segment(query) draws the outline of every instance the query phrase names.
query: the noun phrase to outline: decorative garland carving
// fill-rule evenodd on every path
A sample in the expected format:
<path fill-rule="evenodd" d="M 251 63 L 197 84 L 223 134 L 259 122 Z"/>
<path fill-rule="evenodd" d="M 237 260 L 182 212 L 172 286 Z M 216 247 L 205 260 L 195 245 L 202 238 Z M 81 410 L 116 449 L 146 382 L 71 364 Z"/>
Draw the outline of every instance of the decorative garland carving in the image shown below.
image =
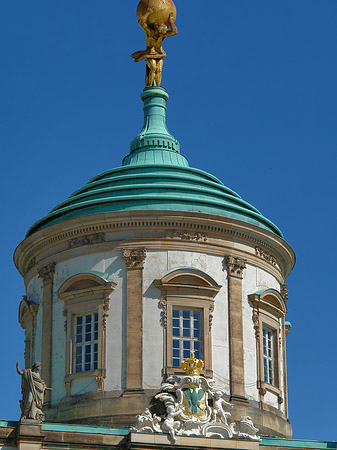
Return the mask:
<path fill-rule="evenodd" d="M 55 273 L 55 263 L 51 263 L 44 267 L 39 270 L 38 269 L 39 276 L 37 276 L 43 280 L 43 284 L 47 284 L 52 282 L 54 273 Z"/>
<path fill-rule="evenodd" d="M 253 316 L 252 316 L 256 339 L 259 340 L 260 336 L 259 318 L 259 312 L 257 308 L 255 306 L 253 309 Z"/>
<path fill-rule="evenodd" d="M 103 302 L 102 321 L 103 330 L 105 331 L 106 329 L 107 323 L 107 319 L 109 314 L 108 313 L 110 306 L 110 300 L 108 296 L 107 298 L 105 298 Z"/>
<path fill-rule="evenodd" d="M 167 328 L 168 321 L 167 308 L 167 301 L 166 297 L 162 297 L 160 300 L 160 306 L 162 309 L 161 317 L 162 319 L 162 323 L 165 329 Z"/>
<path fill-rule="evenodd" d="M 209 331 L 211 331 L 212 327 L 213 318 L 213 314 L 215 307 L 214 303 L 211 303 L 209 306 Z"/>
<path fill-rule="evenodd" d="M 208 239 L 205 233 L 200 232 L 190 233 L 186 231 L 185 231 L 170 230 L 166 232 L 165 237 L 173 239 L 174 238 L 179 238 L 183 240 L 198 241 L 202 241 L 207 242 Z"/>
<path fill-rule="evenodd" d="M 143 268 L 145 259 L 147 253 L 146 248 L 136 248 L 134 249 L 122 249 L 122 256 L 126 263 L 127 268 Z"/>
<path fill-rule="evenodd" d="M 281 294 L 285 301 L 289 300 L 288 299 L 288 293 L 287 284 L 282 284 L 281 287 Z"/>
<path fill-rule="evenodd" d="M 238 278 L 243 278 L 243 271 L 246 267 L 246 260 L 231 256 L 227 256 L 226 260 L 226 264 L 228 269 L 228 275 L 231 276 Z"/>
<path fill-rule="evenodd" d="M 75 248 L 87 245 L 99 244 L 100 243 L 105 242 L 105 233 L 101 232 L 102 233 L 97 233 L 92 235 L 88 235 L 77 238 L 71 239 L 68 242 L 69 248 Z"/>
<path fill-rule="evenodd" d="M 268 262 L 274 266 L 278 265 L 277 264 L 277 261 L 275 257 L 269 253 L 265 251 L 261 248 L 259 247 L 255 247 L 255 251 L 256 255 L 257 256 L 264 259 Z"/>

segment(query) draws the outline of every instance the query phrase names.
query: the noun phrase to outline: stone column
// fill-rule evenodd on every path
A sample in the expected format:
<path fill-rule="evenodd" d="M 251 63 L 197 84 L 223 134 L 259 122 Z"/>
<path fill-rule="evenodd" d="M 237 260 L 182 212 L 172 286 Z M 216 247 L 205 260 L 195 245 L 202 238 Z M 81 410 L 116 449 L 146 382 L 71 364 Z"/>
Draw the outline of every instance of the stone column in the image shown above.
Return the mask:
<path fill-rule="evenodd" d="M 43 337 L 41 362 L 42 364 L 42 378 L 46 383 L 47 387 L 51 387 L 52 383 L 52 342 L 53 320 L 53 281 L 55 269 L 55 263 L 52 263 L 42 268 L 38 271 L 39 275 L 43 282 L 42 314 L 42 335 Z M 51 398 L 50 391 L 45 391 L 45 403 L 49 402 Z"/>
<path fill-rule="evenodd" d="M 127 331 L 126 344 L 126 351 L 127 355 L 126 364 L 126 390 L 130 392 L 142 391 L 143 387 L 143 269 L 146 256 L 146 248 L 136 248 L 134 249 L 122 249 L 122 256 L 126 263 L 127 273 L 127 322 L 126 327 Z"/>
<path fill-rule="evenodd" d="M 244 373 L 244 356 L 243 333 L 242 291 L 242 286 L 243 272 L 246 267 L 245 260 L 236 257 L 228 256 L 226 261 L 228 276 L 228 295 L 229 317 L 229 333 L 230 355 L 230 387 L 231 401 L 244 402 L 248 402 L 245 396 Z"/>

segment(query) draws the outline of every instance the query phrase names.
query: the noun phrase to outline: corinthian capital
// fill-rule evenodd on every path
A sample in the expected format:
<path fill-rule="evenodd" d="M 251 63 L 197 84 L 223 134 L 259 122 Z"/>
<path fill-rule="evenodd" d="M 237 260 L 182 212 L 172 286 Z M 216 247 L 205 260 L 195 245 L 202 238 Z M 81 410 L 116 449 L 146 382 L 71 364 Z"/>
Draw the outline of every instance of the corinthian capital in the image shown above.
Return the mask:
<path fill-rule="evenodd" d="M 243 271 L 246 267 L 246 260 L 231 256 L 227 256 L 226 260 L 226 264 L 228 269 L 228 275 L 234 277 L 243 279 Z"/>
<path fill-rule="evenodd" d="M 134 249 L 122 249 L 122 256 L 126 263 L 127 268 L 143 268 L 145 259 L 146 257 L 146 248 L 136 248 Z"/>
<path fill-rule="evenodd" d="M 51 282 L 53 278 L 53 275 L 55 271 L 55 263 L 52 263 L 42 268 L 38 271 L 39 275 L 39 279 L 40 277 L 42 279 L 44 284 L 47 284 Z"/>

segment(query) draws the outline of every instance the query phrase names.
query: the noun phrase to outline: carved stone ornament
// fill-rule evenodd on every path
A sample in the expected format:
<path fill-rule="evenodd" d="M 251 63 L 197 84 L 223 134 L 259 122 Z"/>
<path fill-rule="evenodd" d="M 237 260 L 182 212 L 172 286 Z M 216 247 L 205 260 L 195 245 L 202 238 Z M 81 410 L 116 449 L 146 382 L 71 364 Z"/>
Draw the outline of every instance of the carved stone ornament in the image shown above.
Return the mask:
<path fill-rule="evenodd" d="M 109 314 L 108 313 L 110 306 L 110 301 L 108 297 L 104 299 L 103 305 L 102 322 L 103 330 L 106 330 L 107 320 Z"/>
<path fill-rule="evenodd" d="M 27 271 L 27 272 L 32 268 L 33 268 L 36 263 L 36 258 L 34 257 L 32 258 L 31 258 L 28 264 L 26 269 Z"/>
<path fill-rule="evenodd" d="M 255 332 L 256 339 L 259 339 L 260 335 L 260 327 L 259 314 L 258 309 L 254 307 L 253 311 L 253 315 L 252 320 L 253 318 L 253 324 Z"/>
<path fill-rule="evenodd" d="M 39 275 L 39 279 L 40 277 L 42 279 L 44 284 L 48 284 L 48 283 L 52 282 L 53 278 L 53 274 L 55 273 L 55 263 L 52 263 L 42 268 L 38 271 Z"/>
<path fill-rule="evenodd" d="M 196 368 L 193 374 L 181 377 L 175 376 L 169 377 L 161 386 L 161 391 L 153 398 L 165 404 L 166 412 L 164 416 L 157 415 L 155 411 L 145 410 L 143 414 L 137 415 L 137 425 L 130 430 L 135 432 L 167 434 L 171 443 L 176 443 L 176 436 L 193 436 L 210 438 L 233 439 L 242 439 L 259 441 L 258 430 L 254 425 L 251 418 L 246 416 L 237 421 L 230 422 L 231 413 L 227 411 L 232 405 L 225 400 L 225 392 L 215 386 L 215 380 L 208 380 L 200 375 L 201 360 L 196 360 L 192 354 L 191 358 L 183 363 L 188 369 L 192 365 Z M 195 360 L 195 364 L 190 363 Z"/>
<path fill-rule="evenodd" d="M 281 294 L 284 300 L 287 301 L 288 299 L 288 291 L 287 286 L 286 284 L 282 284 L 281 287 Z"/>
<path fill-rule="evenodd" d="M 278 265 L 277 264 L 277 261 L 275 257 L 269 253 L 265 251 L 261 248 L 259 247 L 255 247 L 255 252 L 258 257 L 262 258 L 274 266 Z"/>
<path fill-rule="evenodd" d="M 228 275 L 231 276 L 238 278 L 243 278 L 243 271 L 246 267 L 246 260 L 231 256 L 227 256 L 226 260 L 226 264 L 228 269 Z"/>
<path fill-rule="evenodd" d="M 100 232 L 102 233 L 97 233 L 92 235 L 82 236 L 78 238 L 70 239 L 68 242 L 69 248 L 75 248 L 87 245 L 99 244 L 100 243 L 105 242 L 105 233 Z"/>
<path fill-rule="evenodd" d="M 162 309 L 161 317 L 162 319 L 162 324 L 164 328 L 167 328 L 168 321 L 167 310 L 167 301 L 166 297 L 162 297 L 160 300 L 160 306 Z"/>
<path fill-rule="evenodd" d="M 166 232 L 166 237 L 169 238 L 173 239 L 175 238 L 179 238 L 183 240 L 196 241 L 202 241 L 207 242 L 207 237 L 205 233 L 198 232 L 192 233 L 191 233 L 184 231 L 171 230 Z"/>
<path fill-rule="evenodd" d="M 143 268 L 145 259 L 146 257 L 146 248 L 136 248 L 134 249 L 122 249 L 122 256 L 126 263 L 127 268 Z"/>
<path fill-rule="evenodd" d="M 215 308 L 214 303 L 211 303 L 209 307 L 209 330 L 210 332 L 212 328 L 213 318 L 213 313 Z"/>
<path fill-rule="evenodd" d="M 20 400 L 21 415 L 21 419 L 25 419 L 37 421 L 41 423 L 46 419 L 42 410 L 44 400 L 45 391 L 47 388 L 45 382 L 41 378 L 39 371 L 41 367 L 41 363 L 34 363 L 31 369 L 25 369 L 21 371 L 19 367 L 19 360 L 16 365 L 17 372 L 21 377 L 21 386 L 22 400 Z"/>

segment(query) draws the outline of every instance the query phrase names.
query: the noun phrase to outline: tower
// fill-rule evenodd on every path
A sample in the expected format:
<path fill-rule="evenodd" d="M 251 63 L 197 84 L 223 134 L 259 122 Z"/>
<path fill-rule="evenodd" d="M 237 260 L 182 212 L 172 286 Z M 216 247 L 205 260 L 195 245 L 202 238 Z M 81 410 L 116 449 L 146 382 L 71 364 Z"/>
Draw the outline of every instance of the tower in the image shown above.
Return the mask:
<path fill-rule="evenodd" d="M 26 332 L 26 366 L 41 359 L 43 369 L 42 376 L 53 390 L 46 400 L 45 410 L 48 421 L 103 425 L 133 425 L 136 416 L 148 406 L 163 381 L 168 377 L 181 374 L 181 362 L 193 352 L 205 362 L 203 376 L 216 379 L 235 406 L 237 415 L 250 415 L 262 433 L 290 437 L 292 431 L 288 421 L 286 371 L 286 278 L 294 265 L 294 254 L 277 227 L 213 176 L 200 170 L 190 168 L 186 159 L 180 152 L 179 143 L 167 130 L 165 117 L 168 94 L 162 87 L 152 85 L 143 90 L 144 124 L 142 131 L 131 143 L 130 154 L 124 158 L 122 167 L 98 175 L 33 226 L 15 252 L 15 262 L 26 281 L 27 297 L 20 306 L 20 321 Z"/>

